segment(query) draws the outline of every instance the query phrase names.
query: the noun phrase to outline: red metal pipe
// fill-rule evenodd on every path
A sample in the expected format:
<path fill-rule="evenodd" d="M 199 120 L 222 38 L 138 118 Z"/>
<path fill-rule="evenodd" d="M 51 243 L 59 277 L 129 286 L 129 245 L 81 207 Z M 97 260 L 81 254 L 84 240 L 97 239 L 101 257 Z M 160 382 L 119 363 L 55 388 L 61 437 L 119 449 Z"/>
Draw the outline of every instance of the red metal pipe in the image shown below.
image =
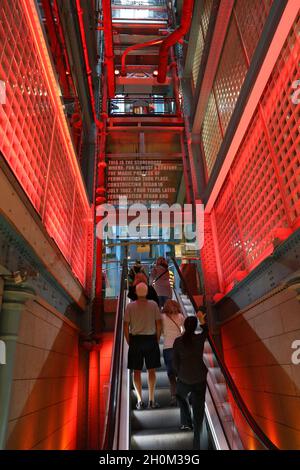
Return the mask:
<path fill-rule="evenodd" d="M 81 38 L 84 55 L 85 64 L 88 82 L 90 97 L 93 116 L 96 124 L 98 128 L 103 127 L 103 123 L 98 120 L 96 110 L 94 94 L 92 78 L 92 71 L 90 66 L 86 39 L 85 32 L 83 17 L 83 10 L 81 6 L 81 0 L 76 0 L 76 6 L 79 24 Z"/>
<path fill-rule="evenodd" d="M 63 54 L 61 45 L 57 37 L 56 27 L 53 15 L 51 4 L 49 0 L 42 0 L 42 5 L 45 16 L 50 42 L 51 51 L 56 62 L 56 69 L 58 73 L 60 86 L 61 86 L 63 96 L 67 97 L 71 96 L 70 88 L 66 73 L 64 60 L 63 59 Z"/>
<path fill-rule="evenodd" d="M 182 11 L 181 20 L 180 26 L 163 41 L 160 48 L 159 59 L 158 74 L 157 79 L 158 83 L 165 83 L 167 75 L 169 51 L 170 47 L 177 43 L 181 38 L 183 38 L 190 28 L 192 17 L 194 4 L 194 0 L 185 0 Z"/>
<path fill-rule="evenodd" d="M 107 71 L 107 75 L 108 97 L 113 99 L 115 95 L 115 78 L 114 55 L 113 38 L 112 21 L 111 0 L 102 0 L 103 20 L 103 24 L 105 43 L 105 62 Z"/>
<path fill-rule="evenodd" d="M 123 52 L 121 60 L 122 61 L 121 74 L 122 76 L 126 76 L 126 58 L 127 56 L 131 51 L 152 46 L 163 43 L 163 39 L 156 39 L 158 40 L 154 40 L 139 44 L 137 44 L 130 46 Z"/>
<path fill-rule="evenodd" d="M 59 36 L 60 41 L 62 45 L 64 58 L 65 59 L 66 67 L 66 74 L 68 78 L 69 84 L 70 87 L 74 95 L 75 94 L 76 94 L 75 88 L 73 80 L 71 73 L 71 69 L 68 54 L 64 36 L 64 33 L 60 19 L 60 15 L 57 0 L 53 0 L 53 8 L 55 16 L 57 21 L 57 25 Z"/>

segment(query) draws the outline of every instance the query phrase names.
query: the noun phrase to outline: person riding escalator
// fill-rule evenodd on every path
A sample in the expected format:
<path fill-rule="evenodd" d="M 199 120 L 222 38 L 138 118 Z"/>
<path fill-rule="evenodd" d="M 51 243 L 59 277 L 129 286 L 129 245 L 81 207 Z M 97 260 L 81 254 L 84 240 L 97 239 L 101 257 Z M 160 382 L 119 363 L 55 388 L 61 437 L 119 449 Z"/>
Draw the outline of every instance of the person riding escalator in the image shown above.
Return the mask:
<path fill-rule="evenodd" d="M 176 397 L 180 407 L 181 431 L 188 431 L 194 429 L 194 434 L 193 449 L 200 449 L 200 435 L 204 417 L 205 407 L 206 381 L 208 371 L 203 359 L 204 344 L 208 334 L 208 328 L 205 320 L 206 314 L 200 311 L 194 316 L 190 316 L 185 319 L 184 326 L 184 334 L 176 339 L 173 346 L 173 367 L 177 376 L 176 391 Z M 194 334 L 198 324 L 198 318 L 202 328 L 202 334 Z M 193 420 L 192 417 L 188 397 L 191 397 L 193 413 Z"/>

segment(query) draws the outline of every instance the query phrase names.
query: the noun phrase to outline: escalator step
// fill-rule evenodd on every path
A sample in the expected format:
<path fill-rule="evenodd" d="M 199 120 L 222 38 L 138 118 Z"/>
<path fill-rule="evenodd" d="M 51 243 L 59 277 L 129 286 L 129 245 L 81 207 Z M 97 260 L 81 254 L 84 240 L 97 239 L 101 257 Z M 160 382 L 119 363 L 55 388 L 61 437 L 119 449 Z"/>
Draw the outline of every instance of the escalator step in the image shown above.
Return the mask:
<path fill-rule="evenodd" d="M 179 408 L 171 407 L 173 408 L 147 409 L 139 411 L 135 410 L 132 411 L 131 424 L 133 431 L 140 430 L 146 430 L 161 429 L 173 427 L 178 429 L 180 425 L 180 412 Z"/>
<path fill-rule="evenodd" d="M 136 450 L 138 449 L 143 450 L 191 450 L 193 443 L 193 432 L 180 432 L 177 427 L 173 428 L 158 429 L 137 431 L 132 434 L 131 441 L 131 449 Z"/>
<path fill-rule="evenodd" d="M 170 389 L 168 388 L 157 388 L 155 391 L 155 400 L 159 403 L 161 407 L 168 407 L 171 399 Z M 133 389 L 131 392 L 131 403 L 132 407 L 135 407 L 137 401 L 136 394 L 136 393 Z M 145 403 L 148 403 L 148 399 L 149 393 L 148 395 L 148 390 L 144 390 L 143 393 L 143 399 Z"/>

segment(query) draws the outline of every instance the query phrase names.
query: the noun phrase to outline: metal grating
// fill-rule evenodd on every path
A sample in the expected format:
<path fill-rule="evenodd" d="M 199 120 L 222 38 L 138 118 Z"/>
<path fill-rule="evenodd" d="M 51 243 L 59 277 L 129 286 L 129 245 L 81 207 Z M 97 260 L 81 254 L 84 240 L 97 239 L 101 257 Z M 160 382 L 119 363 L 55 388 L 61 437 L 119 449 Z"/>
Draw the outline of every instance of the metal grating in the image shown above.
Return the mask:
<path fill-rule="evenodd" d="M 239 29 L 249 62 L 250 63 L 257 45 L 271 7 L 271 2 L 267 2 L 263 0 L 242 0 L 236 0 L 234 9 Z"/>
<path fill-rule="evenodd" d="M 215 214 L 217 234 L 215 253 L 220 257 L 221 273 L 226 289 L 235 279 L 237 271 L 249 271 L 273 251 L 273 243 L 279 235 L 284 237 L 299 227 L 300 215 L 300 154 L 299 150 L 300 138 L 299 128 L 300 116 L 299 102 L 293 101 L 299 97 L 299 87 L 295 95 L 295 81 L 298 80 L 300 48 L 299 28 L 300 16 L 298 15 L 278 59 L 254 116 L 236 156 L 226 180 L 217 199 L 213 210 Z"/>
<path fill-rule="evenodd" d="M 204 39 L 201 27 L 199 24 L 199 28 L 197 41 L 195 51 L 192 68 L 192 72 L 193 82 L 194 88 L 196 88 L 199 74 L 202 57 L 204 48 Z"/>
<path fill-rule="evenodd" d="M 203 4 L 203 11 L 201 17 L 201 23 L 202 25 L 204 38 L 206 37 L 209 25 L 210 18 L 213 5 L 213 0 L 204 0 Z"/>
<path fill-rule="evenodd" d="M 234 280 L 236 272 L 245 270 L 244 248 L 240 233 L 238 217 L 233 196 L 233 188 L 230 176 L 228 176 L 215 204 L 215 216 L 218 241 L 218 245 L 223 275 L 223 280 L 225 285 L 229 285 Z"/>
<path fill-rule="evenodd" d="M 42 206 L 54 119 L 54 111 L 44 78 L 42 66 L 39 62 L 36 49 L 23 13 L 17 1 L 2 1 L 0 9 L 0 78 L 6 85 L 6 103 L 0 106 L 0 120 L 1 124 L 0 141 L 0 150 L 4 155 L 28 196 L 37 211 L 41 212 Z"/>
<path fill-rule="evenodd" d="M 245 254 L 247 266 L 251 267 L 263 254 L 268 247 L 272 242 L 274 237 L 273 233 L 275 228 L 280 227 L 287 227 L 288 223 L 285 212 L 283 201 L 280 194 L 280 190 L 267 139 L 261 118 L 257 114 L 254 120 L 248 131 L 245 139 L 238 153 L 232 168 L 232 174 L 233 190 L 232 199 L 236 200 L 237 213 L 242 233 L 243 247 Z"/>
<path fill-rule="evenodd" d="M 263 114 L 270 137 L 274 155 L 285 197 L 290 219 L 292 224 L 296 224 L 300 217 L 300 134 L 299 130 L 300 114 L 300 103 L 293 103 L 292 96 L 295 90 L 292 86 L 294 82 L 300 78 L 299 74 L 300 40 L 299 32 L 300 28 L 300 14 L 291 31 L 274 69 L 264 94 L 262 101 L 262 106 Z M 298 99 L 300 98 L 299 92 Z"/>
<path fill-rule="evenodd" d="M 68 159 L 65 148 L 59 133 L 55 133 L 51 157 L 51 162 L 49 174 L 49 182 L 47 188 L 44 222 L 46 229 L 56 242 L 66 259 L 70 262 L 71 248 L 72 215 L 73 205 L 75 178 L 72 170 L 69 165 Z"/>
<path fill-rule="evenodd" d="M 204 119 L 202 131 L 202 144 L 205 157 L 207 173 L 210 175 L 217 157 L 218 152 L 220 148 L 222 140 L 222 134 L 218 117 L 218 113 L 216 105 L 215 98 L 213 93 L 211 93 L 208 104 Z"/>
<path fill-rule="evenodd" d="M 6 99 L 0 106 L 0 150 L 38 213 L 41 217 L 49 234 L 55 241 L 83 285 L 85 280 L 87 241 L 87 224 L 90 219 L 90 207 L 85 191 L 82 178 L 61 104 L 57 87 L 40 26 L 39 18 L 33 2 L 21 0 L 2 0 L 0 4 L 0 75 L 1 85 L 6 84 Z"/>
<path fill-rule="evenodd" d="M 204 220 L 204 228 L 205 236 L 203 249 L 201 251 L 201 263 L 203 271 L 205 287 L 205 293 L 209 301 L 211 301 L 214 294 L 220 290 L 219 282 L 218 277 L 216 260 L 212 228 L 211 215 L 205 213 Z"/>
<path fill-rule="evenodd" d="M 244 52 L 242 46 L 236 23 L 234 17 L 232 17 L 225 43 L 219 66 L 214 84 L 214 88 L 217 106 L 220 118 L 222 129 L 224 135 L 232 115 L 241 90 L 242 85 L 246 76 L 248 69 Z"/>

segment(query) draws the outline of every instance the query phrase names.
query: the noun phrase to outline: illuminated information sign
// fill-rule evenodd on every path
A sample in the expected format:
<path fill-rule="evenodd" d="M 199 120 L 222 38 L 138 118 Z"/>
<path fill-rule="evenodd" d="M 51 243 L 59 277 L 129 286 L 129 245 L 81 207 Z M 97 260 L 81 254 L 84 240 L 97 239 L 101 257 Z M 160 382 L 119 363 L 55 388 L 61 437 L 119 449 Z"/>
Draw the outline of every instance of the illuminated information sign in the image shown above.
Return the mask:
<path fill-rule="evenodd" d="M 108 162 L 107 175 L 107 185 L 108 203 L 117 205 L 119 201 L 119 196 L 126 196 L 128 199 L 128 204 L 139 203 L 165 203 L 172 204 L 176 202 L 177 194 L 183 171 L 182 161 L 168 160 L 128 159 L 112 159 Z"/>

